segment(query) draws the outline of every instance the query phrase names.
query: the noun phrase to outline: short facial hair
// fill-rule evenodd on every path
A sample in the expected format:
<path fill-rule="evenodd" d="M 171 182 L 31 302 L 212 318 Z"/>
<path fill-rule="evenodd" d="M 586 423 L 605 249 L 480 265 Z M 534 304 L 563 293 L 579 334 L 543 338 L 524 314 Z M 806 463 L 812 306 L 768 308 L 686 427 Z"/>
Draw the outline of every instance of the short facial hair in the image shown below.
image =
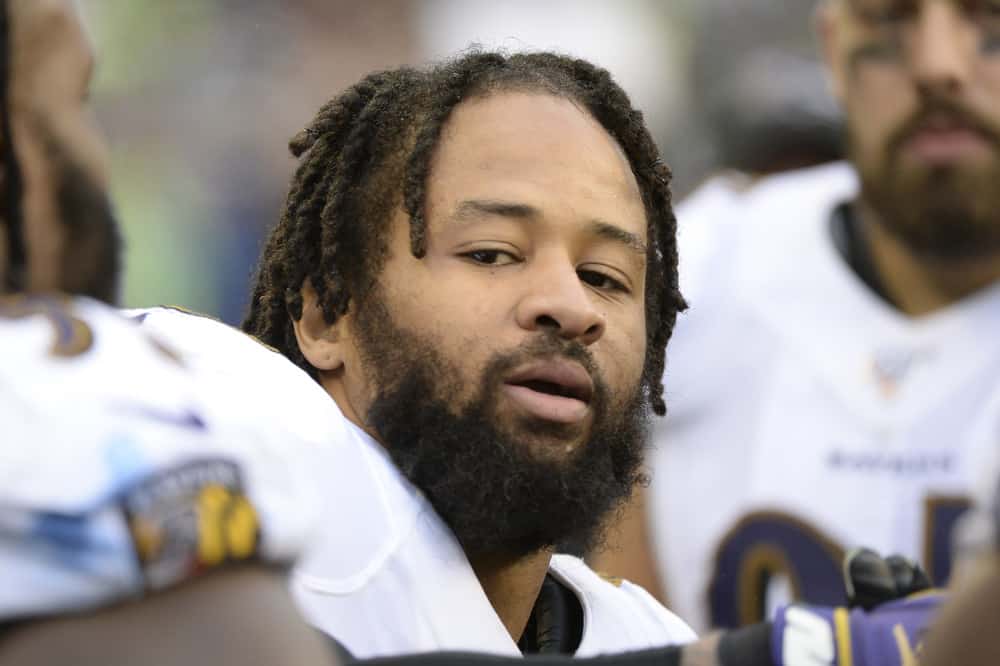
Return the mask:
<path fill-rule="evenodd" d="M 520 556 L 569 543 L 585 553 L 601 544 L 601 526 L 610 512 L 622 505 L 643 478 L 639 471 L 648 438 L 649 410 L 639 384 L 622 400 L 614 400 L 586 348 L 579 343 L 562 341 L 555 336 L 542 336 L 516 350 L 495 353 L 485 364 L 473 398 L 460 405 L 458 396 L 468 395 L 458 368 L 417 333 L 397 327 L 378 293 L 370 293 L 356 304 L 355 328 L 362 354 L 377 392 L 365 419 L 404 476 L 423 492 L 443 520 L 448 524 L 467 554 L 499 553 Z M 515 437 L 518 429 L 556 441 L 571 436 L 573 426 L 528 419 L 514 420 L 514 432 L 504 432 L 497 410 L 504 374 L 525 361 L 556 357 L 577 361 L 590 373 L 596 387 L 590 404 L 594 414 L 590 432 L 575 449 L 561 456 L 544 455 L 530 442 Z"/>
<path fill-rule="evenodd" d="M 859 150 L 851 149 L 860 172 L 863 198 L 878 214 L 880 223 L 918 255 L 948 261 L 958 261 L 993 255 L 1000 251 L 1000 130 L 949 98 L 925 96 L 915 114 L 891 135 L 879 159 L 867 161 L 858 158 Z M 945 165 L 917 166 L 901 164 L 902 147 L 931 117 L 945 115 L 958 120 L 988 141 L 995 156 L 987 166 Z"/>

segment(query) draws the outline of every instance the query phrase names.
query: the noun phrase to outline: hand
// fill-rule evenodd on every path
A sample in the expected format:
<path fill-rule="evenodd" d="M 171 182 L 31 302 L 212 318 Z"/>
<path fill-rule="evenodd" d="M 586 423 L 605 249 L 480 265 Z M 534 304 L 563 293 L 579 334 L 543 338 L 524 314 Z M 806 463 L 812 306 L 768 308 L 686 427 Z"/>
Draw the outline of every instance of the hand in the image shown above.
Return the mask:
<path fill-rule="evenodd" d="M 774 620 L 771 640 L 774 663 L 785 666 L 865 666 L 872 664 L 891 666 L 917 666 L 916 658 L 923 635 L 944 597 L 943 593 L 930 591 L 930 580 L 919 566 L 900 556 L 883 558 L 871 550 L 862 549 L 850 552 L 844 561 L 844 574 L 850 608 L 792 605 L 779 610 Z"/>
<path fill-rule="evenodd" d="M 849 607 L 870 610 L 883 603 L 904 598 L 912 594 L 932 588 L 929 577 L 917 563 L 895 554 L 884 559 L 871 549 L 854 549 L 846 555 L 843 566 L 844 580 L 847 593 Z"/>

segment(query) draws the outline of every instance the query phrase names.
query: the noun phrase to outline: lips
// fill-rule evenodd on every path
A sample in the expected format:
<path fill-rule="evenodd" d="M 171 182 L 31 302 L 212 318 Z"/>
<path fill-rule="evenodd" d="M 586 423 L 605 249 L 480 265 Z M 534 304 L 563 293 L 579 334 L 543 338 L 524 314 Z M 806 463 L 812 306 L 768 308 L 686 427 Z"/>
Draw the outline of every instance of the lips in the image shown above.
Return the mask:
<path fill-rule="evenodd" d="M 991 143 L 988 136 L 978 127 L 952 115 L 938 114 L 929 117 L 909 131 L 904 145 L 906 150 L 923 161 L 936 162 L 949 162 L 974 156 L 978 154 L 989 155 L 991 150 Z"/>
<path fill-rule="evenodd" d="M 548 421 L 571 424 L 582 421 L 589 413 L 594 391 L 593 381 L 585 369 L 578 363 L 561 360 L 545 360 L 530 363 L 515 369 L 505 380 L 503 389 L 518 407 L 536 417 Z"/>

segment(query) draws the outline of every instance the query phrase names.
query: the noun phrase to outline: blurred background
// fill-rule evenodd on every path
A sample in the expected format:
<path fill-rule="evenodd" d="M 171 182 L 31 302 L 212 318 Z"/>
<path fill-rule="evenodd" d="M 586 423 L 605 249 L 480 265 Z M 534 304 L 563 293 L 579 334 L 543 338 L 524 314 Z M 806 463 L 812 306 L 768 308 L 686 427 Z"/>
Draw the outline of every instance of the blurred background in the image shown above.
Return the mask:
<path fill-rule="evenodd" d="M 238 323 L 244 312 L 255 260 L 267 231 L 277 219 L 294 165 L 286 144 L 324 102 L 371 70 L 440 59 L 476 44 L 513 50 L 552 49 L 586 58 L 610 70 L 643 111 L 675 176 L 675 194 L 681 198 L 709 174 L 727 168 L 754 173 L 797 160 L 788 150 L 836 151 L 835 113 L 816 61 L 810 18 L 812 0 L 383 0 L 80 0 L 99 57 L 94 99 L 100 122 L 111 138 L 115 198 L 128 242 L 125 305 L 177 304 Z"/>

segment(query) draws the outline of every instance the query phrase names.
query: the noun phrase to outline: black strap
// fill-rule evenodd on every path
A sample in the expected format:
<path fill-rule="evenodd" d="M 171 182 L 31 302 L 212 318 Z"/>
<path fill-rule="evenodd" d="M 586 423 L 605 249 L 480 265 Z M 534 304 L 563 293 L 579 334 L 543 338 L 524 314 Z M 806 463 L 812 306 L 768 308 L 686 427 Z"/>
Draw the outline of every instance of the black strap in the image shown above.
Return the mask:
<path fill-rule="evenodd" d="M 870 244 L 854 204 L 846 201 L 835 208 L 830 218 L 830 230 L 834 244 L 838 252 L 856 275 L 870 290 L 888 304 L 898 309 L 897 305 L 888 294 L 875 265 L 870 248 Z"/>
<path fill-rule="evenodd" d="M 717 652 L 721 666 L 773 666 L 773 660 L 771 645 L 772 623 L 766 622 L 748 626 L 740 629 L 727 632 L 721 638 Z"/>
<path fill-rule="evenodd" d="M 356 662 L 376 666 L 520 666 L 527 664 L 531 666 L 680 666 L 682 657 L 682 649 L 679 645 L 663 648 L 613 655 L 605 655 L 581 659 L 563 655 L 533 655 L 522 658 L 462 652 L 443 653 L 428 653 L 411 656 L 381 658 Z"/>
<path fill-rule="evenodd" d="M 557 654 L 570 655 L 574 654 L 582 641 L 583 625 L 583 612 L 582 605 L 575 593 L 552 576 L 547 574 L 544 580 L 531 615 L 518 645 L 523 654 L 553 655 Z"/>

